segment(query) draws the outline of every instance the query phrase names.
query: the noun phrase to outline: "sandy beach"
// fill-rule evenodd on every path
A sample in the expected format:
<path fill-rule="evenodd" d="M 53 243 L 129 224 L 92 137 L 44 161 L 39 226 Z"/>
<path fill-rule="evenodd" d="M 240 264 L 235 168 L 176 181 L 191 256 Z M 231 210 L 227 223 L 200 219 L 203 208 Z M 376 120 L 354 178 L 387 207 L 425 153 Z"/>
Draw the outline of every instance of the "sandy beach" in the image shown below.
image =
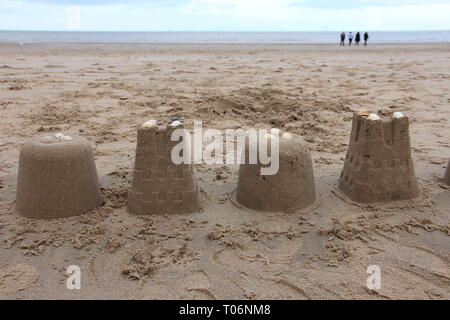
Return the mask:
<path fill-rule="evenodd" d="M 379 44 L 366 47 L 340 48 L 336 45 L 206 44 L 122 45 L 66 44 L 0 45 L 0 299 L 450 299 L 450 188 L 442 181 L 450 154 L 450 43 L 422 44 Z M 165 121 L 174 116 L 181 117 L 189 128 L 195 120 L 201 120 L 205 129 L 278 128 L 303 136 L 312 154 L 319 206 L 303 214 L 270 213 L 253 211 L 234 204 L 230 197 L 238 178 L 238 165 L 195 165 L 194 169 L 200 192 L 201 212 L 190 214 L 135 216 L 127 213 L 126 202 L 134 165 L 137 127 L 151 118 Z M 82 216 L 55 220 L 29 220 L 15 213 L 15 204 L 19 150 L 25 141 L 38 135 L 57 132 L 85 137 L 92 142 L 105 205 Z M 348 147 L 353 112 L 363 109 L 391 113 L 398 110 L 409 115 L 412 153 L 421 196 L 409 201 L 361 206 L 344 200 L 335 192 Z M 82 290 L 67 290 L 66 267 L 78 265 L 82 273 Z M 382 288 L 376 291 L 366 288 L 367 268 L 372 265 L 380 265 Z"/>

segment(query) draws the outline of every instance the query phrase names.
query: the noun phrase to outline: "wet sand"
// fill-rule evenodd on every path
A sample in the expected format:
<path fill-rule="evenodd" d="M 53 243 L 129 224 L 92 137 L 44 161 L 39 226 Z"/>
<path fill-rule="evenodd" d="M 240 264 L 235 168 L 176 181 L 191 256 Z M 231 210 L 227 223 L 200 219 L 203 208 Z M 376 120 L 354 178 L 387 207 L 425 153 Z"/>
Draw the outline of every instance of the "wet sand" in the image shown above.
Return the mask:
<path fill-rule="evenodd" d="M 116 45 L 0 45 L 0 299 L 7 299 L 346 299 L 450 299 L 450 189 L 442 180 L 450 155 L 450 44 L 373 45 L 366 48 L 341 48 L 329 45 Z M 321 204 L 309 212 L 298 214 L 256 212 L 234 204 L 229 197 L 237 185 L 238 165 L 194 165 L 203 211 L 193 214 L 135 216 L 127 214 L 125 206 L 133 168 L 137 128 L 150 118 L 165 120 L 173 116 L 183 117 L 188 128 L 196 120 L 202 120 L 204 128 L 279 128 L 304 136 L 313 157 L 317 192 Z M 107 201 L 105 205 L 82 216 L 57 220 L 27 220 L 14 212 L 19 147 L 27 140 L 38 135 L 58 132 L 85 137 L 93 143 L 102 192 Z M 411 117 L 410 129 L 412 153 L 421 196 L 411 201 L 361 206 L 344 201 L 335 191 L 348 146 L 352 113 L 361 109 L 400 111 Z M 82 273 L 81 290 L 67 290 L 65 269 L 70 265 L 79 265 Z M 373 291 L 366 288 L 367 268 L 370 264 L 381 267 L 381 290 Z"/>

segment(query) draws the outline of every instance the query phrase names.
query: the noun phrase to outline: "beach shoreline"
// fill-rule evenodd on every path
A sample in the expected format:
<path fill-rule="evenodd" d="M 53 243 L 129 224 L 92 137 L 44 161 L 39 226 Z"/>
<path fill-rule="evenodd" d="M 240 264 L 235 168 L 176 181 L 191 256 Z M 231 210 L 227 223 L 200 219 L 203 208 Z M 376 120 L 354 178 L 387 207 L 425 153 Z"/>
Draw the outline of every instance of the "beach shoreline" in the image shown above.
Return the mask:
<path fill-rule="evenodd" d="M 219 32 L 215 31 L 149 31 L 30 31 L 0 31 L 0 42 L 21 43 L 95 43 L 127 43 L 131 44 L 156 43 L 171 44 L 175 43 L 218 44 L 231 44 L 235 43 L 248 44 L 263 44 L 279 43 L 306 44 L 310 43 L 317 44 L 330 44 L 339 43 L 341 30 L 335 31 L 294 31 L 288 32 L 278 31 L 261 31 L 257 32 L 247 31 L 240 32 L 226 31 Z M 431 43 L 450 42 L 450 31 L 442 30 L 434 30 L 422 31 L 368 31 L 369 37 L 369 43 L 375 44 L 392 43 Z M 363 34 L 367 30 L 360 30 Z M 359 30 L 354 30 L 355 35 Z"/>

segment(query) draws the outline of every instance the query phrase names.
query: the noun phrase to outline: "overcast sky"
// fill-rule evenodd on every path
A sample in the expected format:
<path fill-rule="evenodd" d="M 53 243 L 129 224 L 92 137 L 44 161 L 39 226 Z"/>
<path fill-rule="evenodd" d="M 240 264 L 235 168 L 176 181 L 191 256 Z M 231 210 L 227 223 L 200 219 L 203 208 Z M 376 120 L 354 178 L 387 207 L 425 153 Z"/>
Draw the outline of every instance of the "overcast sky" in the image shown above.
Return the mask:
<path fill-rule="evenodd" d="M 23 0 L 0 0 L 0 30 L 71 30 L 94 31 L 265 31 L 330 31 L 353 30 L 450 30 L 450 0 L 235 0 Z"/>

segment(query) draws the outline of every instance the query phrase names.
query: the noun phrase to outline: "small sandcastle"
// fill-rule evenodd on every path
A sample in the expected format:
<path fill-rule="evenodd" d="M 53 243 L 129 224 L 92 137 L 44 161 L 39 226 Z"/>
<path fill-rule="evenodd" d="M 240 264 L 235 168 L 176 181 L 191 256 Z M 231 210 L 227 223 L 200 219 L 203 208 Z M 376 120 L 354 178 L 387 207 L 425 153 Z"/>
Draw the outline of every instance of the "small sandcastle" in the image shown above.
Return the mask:
<path fill-rule="evenodd" d="M 418 186 L 415 175 L 413 162 L 411 157 L 409 127 L 409 119 L 400 112 L 396 112 L 392 116 L 380 118 L 378 114 L 369 114 L 363 111 L 353 115 L 352 129 L 349 146 L 344 166 L 339 181 L 339 189 L 352 201 L 363 203 L 384 202 L 411 199 L 419 195 Z"/>
<path fill-rule="evenodd" d="M 53 218 L 59 218 L 80 215 L 102 204 L 102 200 L 94 158 L 92 146 L 86 139 L 78 136 L 67 136 L 60 133 L 53 136 L 41 136 L 30 140 L 24 144 L 20 152 L 16 201 L 16 211 L 26 217 L 38 219 Z"/>
<path fill-rule="evenodd" d="M 316 195 L 312 160 L 308 149 L 302 138 L 285 132 L 280 139 L 270 134 L 265 137 L 268 139 L 275 139 L 279 144 L 279 169 L 277 173 L 273 175 L 262 175 L 260 169 L 268 165 L 262 165 L 258 158 L 257 164 L 241 164 L 239 173 L 238 184 L 235 195 L 237 201 L 243 205 L 249 208 L 262 211 L 277 212 L 292 212 L 301 211 L 313 206 L 316 202 Z M 249 152 L 258 150 L 258 143 L 252 143 L 247 140 L 245 151 L 246 159 L 249 159 Z M 270 143 L 268 145 L 270 151 Z"/>
<path fill-rule="evenodd" d="M 128 197 L 128 211 L 133 214 L 138 214 L 142 215 L 160 213 L 190 213 L 199 211 L 200 207 L 198 195 L 198 190 L 193 177 L 193 169 L 191 164 L 176 164 L 172 161 L 171 156 L 172 149 L 180 142 L 171 140 L 172 133 L 176 129 L 183 129 L 182 121 L 176 120 L 172 121 L 169 125 L 158 126 L 155 120 L 150 120 L 138 129 L 135 162 L 131 190 Z"/>
<path fill-rule="evenodd" d="M 444 178 L 444 182 L 448 185 L 450 185 L 450 158 L 449 160 L 446 171 Z"/>

